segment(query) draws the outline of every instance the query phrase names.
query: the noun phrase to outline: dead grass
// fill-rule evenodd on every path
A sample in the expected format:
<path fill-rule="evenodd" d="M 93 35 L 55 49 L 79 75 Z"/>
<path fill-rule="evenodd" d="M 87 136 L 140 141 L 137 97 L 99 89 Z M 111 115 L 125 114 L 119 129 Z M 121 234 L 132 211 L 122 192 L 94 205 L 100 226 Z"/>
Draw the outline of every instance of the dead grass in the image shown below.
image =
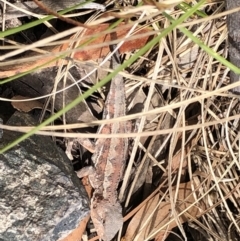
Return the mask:
<path fill-rule="evenodd" d="M 229 82 L 228 69 L 205 52 L 177 29 L 164 38 L 122 73 L 126 80 L 127 104 L 132 114 L 120 119 L 134 119 L 137 123 L 137 133 L 131 133 L 126 135 L 134 137 L 131 153 L 120 190 L 119 199 L 123 202 L 126 212 L 125 221 L 131 218 L 132 222 L 124 227 L 126 231 L 126 240 L 164 240 L 174 227 L 178 226 L 180 239 L 207 240 L 240 240 L 239 210 L 240 206 L 239 175 L 240 170 L 239 157 L 239 101 L 236 96 L 227 91 Z M 197 14 L 190 18 L 184 23 L 185 27 L 221 56 L 227 58 L 227 30 L 225 17 L 214 19 L 214 16 L 222 12 L 224 3 L 221 1 L 207 4 L 203 7 L 213 19 L 198 21 Z M 75 28 L 73 32 L 78 34 L 78 38 L 62 40 L 63 36 L 72 35 L 64 32 L 28 45 L 13 43 L 17 49 L 9 52 L 1 58 L 7 62 L 8 57 L 13 57 L 28 50 L 39 54 L 31 57 L 31 61 L 48 57 L 53 53 L 42 48 L 47 45 L 58 45 L 64 42 L 69 44 L 69 48 L 63 52 L 70 58 L 74 58 L 74 47 L 86 30 Z M 141 29 L 151 26 L 152 30 L 151 34 L 160 32 L 170 24 L 156 7 L 151 5 L 142 8 L 138 13 L 134 12 L 136 22 L 142 22 Z M 56 85 L 68 74 L 73 62 L 69 61 L 66 66 L 66 59 L 58 65 L 58 73 L 55 80 Z M 94 15 L 98 24 L 113 18 L 113 15 L 104 16 L 100 13 Z M 182 13 L 179 9 L 170 13 L 174 18 L 178 18 Z M 67 129 L 80 128 L 83 124 L 62 126 Z M 99 44 L 96 48 L 100 48 L 113 42 L 108 41 Z M 136 50 L 126 53 L 125 59 L 130 58 Z M 120 14 L 127 16 L 131 9 L 127 8 Z M 84 125 L 107 123 L 103 120 L 99 122 L 95 121 Z M 93 66 L 97 66 L 96 70 L 102 69 L 101 64 L 95 62 Z M 183 228 L 183 223 L 188 223 L 188 228 Z M 50 134 L 43 129 L 39 133 Z M 49 97 L 53 98 L 56 88 Z M 70 133 L 61 136 L 74 136 Z M 23 132 L 28 130 L 20 127 Z M 9 64 L 15 64 L 12 59 Z M 154 195 L 149 196 L 154 189 Z M 89 134 L 92 138 L 97 135 Z M 128 22 L 133 26 L 135 22 Z M 75 83 L 80 81 L 74 78 Z M 137 41 L 142 41 L 139 36 Z M 56 56 L 63 53 L 57 52 Z M 28 56 L 25 61 L 30 61 Z M 132 221 L 138 219 L 140 222 Z"/>

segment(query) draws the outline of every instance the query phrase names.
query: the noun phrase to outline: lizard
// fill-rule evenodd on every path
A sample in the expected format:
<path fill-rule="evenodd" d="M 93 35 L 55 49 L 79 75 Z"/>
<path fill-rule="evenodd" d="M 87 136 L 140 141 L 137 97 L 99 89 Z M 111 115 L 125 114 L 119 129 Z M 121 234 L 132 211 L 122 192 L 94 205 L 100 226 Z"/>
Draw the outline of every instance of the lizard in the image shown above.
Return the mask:
<path fill-rule="evenodd" d="M 91 202 L 91 207 L 90 214 L 97 233 L 100 239 L 105 241 L 109 241 L 113 238 L 123 225 L 122 208 L 118 200 L 117 188 L 122 178 L 126 160 L 128 153 L 128 139 L 117 137 L 112 138 L 100 138 L 96 140 L 94 147 L 94 153 L 92 156 L 93 167 L 84 168 L 77 172 L 78 177 L 82 177 L 86 175 L 86 170 L 87 170 L 90 183 L 94 190 Z M 103 119 L 109 119 L 124 116 L 126 113 L 126 103 L 124 83 L 122 75 L 117 74 L 112 80 L 103 111 Z M 98 132 L 100 134 L 113 134 L 130 132 L 131 128 L 131 122 L 116 122 L 103 125 L 99 127 Z M 120 62 L 119 61 L 118 54 L 114 54 L 112 60 L 112 69 L 117 68 Z"/>

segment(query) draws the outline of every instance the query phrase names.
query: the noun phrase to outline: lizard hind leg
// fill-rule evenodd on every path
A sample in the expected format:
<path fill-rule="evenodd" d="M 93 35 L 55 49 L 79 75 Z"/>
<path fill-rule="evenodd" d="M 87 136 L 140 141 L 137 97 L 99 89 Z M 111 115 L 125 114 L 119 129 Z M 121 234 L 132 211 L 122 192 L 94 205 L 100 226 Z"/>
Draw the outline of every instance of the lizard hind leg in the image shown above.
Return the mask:
<path fill-rule="evenodd" d="M 121 228 L 123 224 L 122 209 L 121 205 L 117 202 L 113 204 L 111 204 L 108 200 L 102 199 L 104 200 L 99 201 L 97 206 L 92 203 L 91 213 L 91 217 L 97 233 L 100 239 L 105 241 L 109 241 L 113 239 L 113 238 L 116 234 Z"/>

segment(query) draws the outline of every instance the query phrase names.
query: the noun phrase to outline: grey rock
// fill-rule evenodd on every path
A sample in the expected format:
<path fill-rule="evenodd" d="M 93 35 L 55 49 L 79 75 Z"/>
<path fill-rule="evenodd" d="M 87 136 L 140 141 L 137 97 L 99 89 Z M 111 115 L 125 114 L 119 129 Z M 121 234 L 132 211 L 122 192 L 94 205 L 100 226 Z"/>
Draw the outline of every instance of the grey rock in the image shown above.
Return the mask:
<path fill-rule="evenodd" d="M 89 206 L 87 196 L 77 177 L 74 172 L 70 161 L 66 158 L 65 153 L 54 144 L 49 137 L 34 135 L 3 154 L 0 155 L 0 241 L 36 241 L 40 240 L 45 241 L 53 241 L 62 239 L 78 226 L 81 221 L 89 212 Z M 30 115 L 16 112 L 7 124 L 10 125 L 37 125 Z M 0 141 L 0 149 L 23 134 L 5 130 Z"/>
<path fill-rule="evenodd" d="M 52 92 L 52 91 L 57 73 L 57 68 L 51 67 L 39 70 L 35 73 L 31 73 L 27 75 L 21 77 L 11 83 L 12 88 L 14 92 L 22 96 L 35 97 L 43 96 Z M 65 115 L 67 123 L 86 122 L 94 121 L 96 119 L 91 112 L 84 101 L 74 107 L 69 111 Z M 75 85 L 70 88 L 55 95 L 54 107 L 57 111 L 61 110 L 64 106 L 63 105 L 63 100 L 65 100 L 65 105 L 69 104 L 81 94 L 79 91 L 79 86 Z M 74 67 L 69 70 L 69 75 L 71 74 L 77 80 L 81 78 L 78 70 Z M 57 87 L 58 91 L 63 89 L 65 84 L 61 81 L 59 81 Z M 69 86 L 73 84 L 73 81 L 69 77 L 66 81 L 66 86 Z M 45 103 L 45 99 L 40 99 L 43 103 Z"/>
<path fill-rule="evenodd" d="M 239 28 L 240 22 L 240 12 L 236 12 L 231 14 L 227 15 L 228 38 L 229 52 L 229 56 L 230 62 L 237 66 L 239 69 L 240 65 L 240 32 Z M 226 9 L 229 10 L 240 7 L 240 0 L 226 0 Z M 239 80 L 239 76 L 238 74 L 233 72 L 234 71 L 230 71 L 230 81 L 231 83 L 238 82 Z M 240 94 L 240 86 L 238 86 L 231 90 L 231 91 L 236 94 Z"/>

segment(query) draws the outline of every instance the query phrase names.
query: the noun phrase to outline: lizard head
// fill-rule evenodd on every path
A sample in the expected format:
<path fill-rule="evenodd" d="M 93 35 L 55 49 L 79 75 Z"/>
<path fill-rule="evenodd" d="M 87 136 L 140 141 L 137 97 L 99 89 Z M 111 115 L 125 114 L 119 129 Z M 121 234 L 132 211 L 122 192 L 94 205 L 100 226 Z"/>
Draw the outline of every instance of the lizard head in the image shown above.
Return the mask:
<path fill-rule="evenodd" d="M 100 239 L 105 241 L 109 241 L 113 239 L 113 238 L 123 225 L 122 210 L 122 209 L 121 205 L 117 202 L 113 204 L 112 204 L 107 200 L 104 199 L 100 201 L 98 199 L 97 205 L 93 201 L 92 204 L 91 213 L 91 217 L 97 233 Z"/>

